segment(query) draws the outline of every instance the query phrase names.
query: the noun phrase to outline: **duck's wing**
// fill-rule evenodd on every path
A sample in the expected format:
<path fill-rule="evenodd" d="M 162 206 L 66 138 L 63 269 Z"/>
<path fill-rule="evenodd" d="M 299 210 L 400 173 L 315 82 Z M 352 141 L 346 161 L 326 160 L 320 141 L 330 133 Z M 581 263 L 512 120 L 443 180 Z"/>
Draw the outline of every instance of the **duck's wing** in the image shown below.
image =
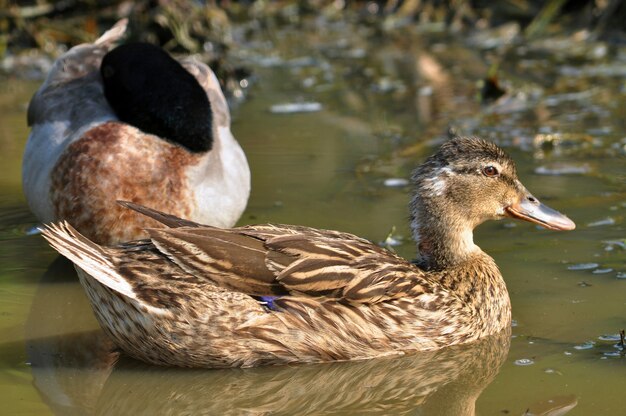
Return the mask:
<path fill-rule="evenodd" d="M 261 225 L 229 229 L 221 229 L 209 227 L 154 229 L 147 230 L 154 245 L 185 271 L 195 276 L 204 276 L 220 286 L 253 295 L 291 295 L 328 298 L 354 303 L 373 303 L 425 292 L 429 282 L 425 280 L 423 272 L 402 258 L 363 239 L 350 234 L 298 226 L 276 225 Z"/>

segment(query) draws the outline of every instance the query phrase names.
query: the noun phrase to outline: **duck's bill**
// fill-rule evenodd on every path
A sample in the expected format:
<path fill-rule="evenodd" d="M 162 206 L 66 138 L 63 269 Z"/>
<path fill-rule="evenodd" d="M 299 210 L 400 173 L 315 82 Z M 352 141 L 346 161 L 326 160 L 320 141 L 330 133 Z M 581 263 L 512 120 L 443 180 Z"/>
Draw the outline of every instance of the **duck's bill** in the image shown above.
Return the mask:
<path fill-rule="evenodd" d="M 537 224 L 545 228 L 552 230 L 571 230 L 575 229 L 575 223 L 567 217 L 559 212 L 547 206 L 533 198 L 534 202 L 532 202 L 525 197 L 520 203 L 514 204 L 506 208 L 507 213 L 512 217 L 520 219 Z"/>

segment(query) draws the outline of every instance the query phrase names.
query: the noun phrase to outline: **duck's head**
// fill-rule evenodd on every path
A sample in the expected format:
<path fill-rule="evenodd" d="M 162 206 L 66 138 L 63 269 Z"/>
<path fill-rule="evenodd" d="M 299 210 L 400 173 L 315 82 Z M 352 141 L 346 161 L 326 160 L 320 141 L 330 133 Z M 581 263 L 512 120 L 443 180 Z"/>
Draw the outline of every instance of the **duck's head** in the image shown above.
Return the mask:
<path fill-rule="evenodd" d="M 415 186 L 414 196 L 411 205 L 412 229 L 423 259 L 428 263 L 442 263 L 441 268 L 461 260 L 478 248 L 473 244 L 472 230 L 486 220 L 512 217 L 535 223 L 552 230 L 572 230 L 576 226 L 569 218 L 543 204 L 528 191 L 518 178 L 514 162 L 504 151 L 494 144 L 477 138 L 459 137 L 444 143 L 438 151 L 415 170 L 412 178 Z"/>

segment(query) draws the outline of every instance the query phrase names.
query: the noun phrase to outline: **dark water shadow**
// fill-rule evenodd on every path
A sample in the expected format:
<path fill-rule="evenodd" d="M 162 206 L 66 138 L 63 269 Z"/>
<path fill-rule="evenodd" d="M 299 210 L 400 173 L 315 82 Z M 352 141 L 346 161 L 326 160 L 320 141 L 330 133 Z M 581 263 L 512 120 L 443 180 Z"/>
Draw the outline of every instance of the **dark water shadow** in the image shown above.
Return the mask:
<path fill-rule="evenodd" d="M 217 414 L 403 414 L 474 415 L 476 399 L 497 374 L 508 353 L 511 333 L 505 332 L 473 344 L 401 357 L 352 362 L 245 369 L 209 370 L 174 369 L 150 366 L 120 355 L 100 330 L 79 329 L 93 324 L 90 308 L 84 296 L 80 296 L 78 283 L 72 285 L 72 290 L 61 295 L 50 288 L 70 279 L 74 272 L 70 264 L 55 260 L 42 279 L 42 288 L 36 296 L 27 326 L 27 346 L 35 387 L 53 412 L 62 415 L 86 414 L 90 415 Z M 54 335 L 38 336 L 46 325 L 53 325 Z"/>

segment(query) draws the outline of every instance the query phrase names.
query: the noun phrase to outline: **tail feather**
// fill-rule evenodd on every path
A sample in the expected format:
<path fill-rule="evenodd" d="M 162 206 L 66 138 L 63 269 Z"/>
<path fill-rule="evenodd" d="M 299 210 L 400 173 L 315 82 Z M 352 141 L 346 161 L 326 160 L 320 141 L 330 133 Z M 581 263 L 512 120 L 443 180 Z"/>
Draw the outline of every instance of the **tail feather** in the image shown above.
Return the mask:
<path fill-rule="evenodd" d="M 137 299 L 132 286 L 116 271 L 113 263 L 104 248 L 91 241 L 79 233 L 66 221 L 55 224 L 47 224 L 42 230 L 42 234 L 52 247 L 79 267 L 89 275 L 105 286 L 128 298 Z"/>

